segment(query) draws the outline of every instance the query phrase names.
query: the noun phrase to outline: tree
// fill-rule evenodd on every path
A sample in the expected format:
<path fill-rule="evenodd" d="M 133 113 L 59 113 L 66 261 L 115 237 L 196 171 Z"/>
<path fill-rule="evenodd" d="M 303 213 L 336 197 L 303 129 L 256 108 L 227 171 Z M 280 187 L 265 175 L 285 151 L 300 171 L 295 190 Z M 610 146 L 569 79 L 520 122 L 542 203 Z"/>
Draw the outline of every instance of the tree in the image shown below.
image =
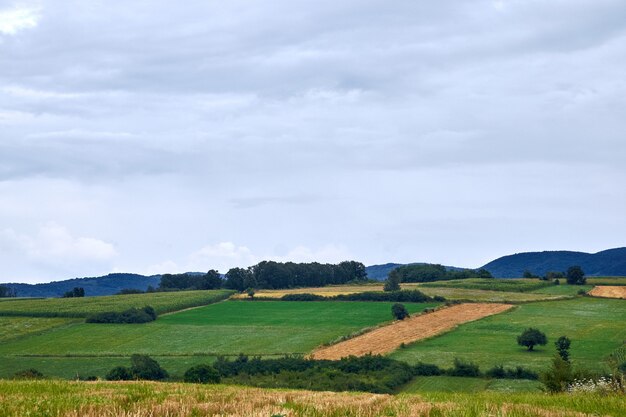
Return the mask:
<path fill-rule="evenodd" d="M 523 274 L 523 278 L 536 278 L 536 277 L 533 273 L 528 270 L 525 270 Z"/>
<path fill-rule="evenodd" d="M 569 362 L 569 349 L 571 344 L 571 340 L 565 336 L 560 336 L 555 343 L 556 348 L 558 354 L 564 361 Z"/>
<path fill-rule="evenodd" d="M 131 357 L 131 372 L 134 378 L 146 380 L 161 380 L 167 378 L 168 374 L 158 363 L 158 362 L 146 355 L 134 354 Z"/>
<path fill-rule="evenodd" d="M 111 381 L 132 380 L 133 378 L 132 372 L 126 367 L 119 366 L 112 369 L 106 374 L 105 379 Z"/>
<path fill-rule="evenodd" d="M 562 359 L 558 354 L 555 354 L 553 358 L 551 367 L 545 372 L 541 374 L 540 379 L 543 383 L 548 391 L 553 393 L 565 391 L 568 385 L 572 383 L 574 379 L 571 363 Z"/>
<path fill-rule="evenodd" d="M 84 288 L 80 287 L 74 287 L 73 289 L 64 293 L 62 297 L 65 298 L 83 297 L 85 296 L 85 292 Z"/>
<path fill-rule="evenodd" d="M 546 335 L 537 329 L 531 328 L 527 328 L 521 335 L 517 337 L 517 342 L 519 345 L 527 347 L 527 351 L 533 351 L 534 345 L 547 345 L 547 340 Z"/>
<path fill-rule="evenodd" d="M 211 269 L 202 278 L 200 284 L 198 285 L 198 289 L 208 290 L 213 289 L 217 289 L 221 288 L 223 282 L 220 273 L 216 270 Z"/>
<path fill-rule="evenodd" d="M 567 269 L 566 275 L 566 279 L 568 284 L 573 285 L 584 285 L 586 282 L 585 274 L 580 266 L 572 266 Z"/>
<path fill-rule="evenodd" d="M 194 383 L 219 383 L 221 378 L 219 372 L 212 366 L 203 364 L 192 367 L 187 370 L 184 375 L 184 381 Z"/>
<path fill-rule="evenodd" d="M 403 304 L 397 303 L 392 306 L 392 316 L 398 320 L 403 320 L 408 317 L 410 316 L 407 310 Z"/>
<path fill-rule="evenodd" d="M 393 291 L 397 291 L 401 290 L 400 284 L 401 280 L 401 278 L 399 274 L 389 274 L 387 279 L 385 282 L 384 287 L 384 291 L 386 292 Z"/>
<path fill-rule="evenodd" d="M 246 284 L 246 280 L 250 278 L 252 274 L 249 269 L 239 268 L 231 268 L 225 275 L 226 279 L 224 285 L 225 288 L 243 291 L 247 288 Z"/>
<path fill-rule="evenodd" d="M 16 291 L 8 286 L 0 285 L 0 298 L 11 297 L 16 297 Z"/>
<path fill-rule="evenodd" d="M 252 288 L 248 288 L 246 291 L 246 292 L 248 296 L 248 297 L 253 298 L 255 294 L 255 290 Z"/>

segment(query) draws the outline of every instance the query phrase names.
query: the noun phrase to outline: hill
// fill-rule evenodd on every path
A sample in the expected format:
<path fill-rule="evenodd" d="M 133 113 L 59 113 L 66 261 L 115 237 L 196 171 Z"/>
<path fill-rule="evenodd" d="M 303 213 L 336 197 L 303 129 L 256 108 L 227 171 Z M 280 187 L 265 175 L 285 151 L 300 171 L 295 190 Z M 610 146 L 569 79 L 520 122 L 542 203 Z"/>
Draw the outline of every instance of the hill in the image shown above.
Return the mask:
<path fill-rule="evenodd" d="M 501 257 L 484 265 L 483 268 L 487 269 L 496 278 L 508 278 L 521 277 L 526 270 L 538 275 L 543 275 L 550 271 L 565 271 L 569 266 L 580 265 L 588 276 L 626 276 L 626 247 L 606 250 L 593 254 L 583 252 L 565 251 L 549 251 L 520 253 Z"/>
<path fill-rule="evenodd" d="M 137 289 L 144 291 L 150 286 L 157 287 L 161 279 L 161 275 L 146 276 L 137 274 L 125 273 L 113 273 L 105 276 L 97 277 L 77 278 L 47 283 L 33 284 L 15 283 L 1 284 L 15 290 L 18 297 L 60 297 L 67 291 L 71 290 L 75 287 L 81 287 L 85 289 L 85 296 L 93 296 L 112 295 L 117 293 L 121 290 L 130 288 Z"/>
<path fill-rule="evenodd" d="M 401 266 L 410 265 L 427 265 L 428 263 L 419 262 L 415 263 L 403 264 L 395 263 L 391 263 L 376 265 L 367 266 L 366 268 L 367 278 L 382 281 L 386 280 L 389 273 L 394 269 Z M 452 271 L 456 271 L 466 269 L 452 266 L 444 266 L 447 270 Z"/>

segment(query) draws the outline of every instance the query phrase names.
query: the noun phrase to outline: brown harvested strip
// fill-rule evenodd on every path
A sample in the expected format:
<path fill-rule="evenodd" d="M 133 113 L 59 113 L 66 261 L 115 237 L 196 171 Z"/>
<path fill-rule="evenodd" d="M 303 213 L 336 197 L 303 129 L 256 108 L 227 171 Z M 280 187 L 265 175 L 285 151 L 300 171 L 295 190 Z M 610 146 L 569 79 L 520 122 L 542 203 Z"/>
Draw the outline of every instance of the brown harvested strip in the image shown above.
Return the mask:
<path fill-rule="evenodd" d="M 317 349 L 310 356 L 315 359 L 330 359 L 334 360 L 352 355 L 361 356 L 368 354 L 386 354 L 396 349 L 403 343 L 409 343 L 436 335 L 454 328 L 460 324 L 503 312 L 514 306 L 507 304 L 485 303 L 466 303 L 438 310 L 434 312 L 411 317 L 401 321 L 397 321 L 387 326 L 381 327 L 359 336 L 334 345 Z"/>
<path fill-rule="evenodd" d="M 589 293 L 590 295 L 598 297 L 613 298 L 617 298 L 626 299 L 626 286 L 595 286 Z"/>

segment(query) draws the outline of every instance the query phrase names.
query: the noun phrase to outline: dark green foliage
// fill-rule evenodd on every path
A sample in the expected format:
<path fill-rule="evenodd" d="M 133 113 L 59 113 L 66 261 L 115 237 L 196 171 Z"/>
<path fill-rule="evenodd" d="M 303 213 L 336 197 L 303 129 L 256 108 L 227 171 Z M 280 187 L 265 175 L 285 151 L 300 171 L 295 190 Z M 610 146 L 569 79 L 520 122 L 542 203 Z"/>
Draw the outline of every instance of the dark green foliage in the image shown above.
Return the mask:
<path fill-rule="evenodd" d="M 444 301 L 444 297 L 438 297 L 432 298 L 417 290 L 400 290 L 402 291 L 384 292 L 377 291 L 348 294 L 342 294 L 326 298 L 330 300 L 343 301 L 377 301 L 400 302 L 413 302 Z"/>
<path fill-rule="evenodd" d="M 561 272 L 550 271 L 546 273 L 544 277 L 546 280 L 550 280 L 561 279 L 565 278 L 565 273 Z"/>
<path fill-rule="evenodd" d="M 29 368 L 31 369 L 28 369 L 16 372 L 13 376 L 14 379 L 39 379 L 44 378 L 44 374 L 39 371 L 33 368 Z"/>
<path fill-rule="evenodd" d="M 473 377 L 478 377 L 482 375 L 479 369 L 478 365 L 471 362 L 465 362 L 455 357 L 454 362 L 454 367 L 446 372 L 450 376 Z"/>
<path fill-rule="evenodd" d="M 557 353 L 564 361 L 569 362 L 569 349 L 571 344 L 571 340 L 565 336 L 560 336 L 555 343 Z"/>
<path fill-rule="evenodd" d="M 143 323 L 150 322 L 156 320 L 157 314 L 153 307 L 147 306 L 141 309 L 131 308 L 120 313 L 118 312 L 105 312 L 92 314 L 86 317 L 86 323 L 98 323 L 111 324 L 116 323 L 120 324 Z"/>
<path fill-rule="evenodd" d="M 425 364 L 421 362 L 413 366 L 413 374 L 416 376 L 436 376 L 441 375 L 445 373 L 445 371 L 441 369 L 436 365 L 430 364 Z"/>
<path fill-rule="evenodd" d="M 255 290 L 252 288 L 248 288 L 246 291 L 246 292 L 248 296 L 248 297 L 252 299 L 253 298 L 255 294 Z"/>
<path fill-rule="evenodd" d="M 15 289 L 12 288 L 7 286 L 1 285 L 0 286 L 0 298 L 16 297 L 16 293 Z"/>
<path fill-rule="evenodd" d="M 396 291 L 400 291 L 401 289 L 400 285 L 401 279 L 401 278 L 400 274 L 390 274 L 386 281 L 385 282 L 384 287 L 384 291 L 387 292 Z"/>
<path fill-rule="evenodd" d="M 131 370 L 126 367 L 119 366 L 112 369 L 106 374 L 105 379 L 111 381 L 132 380 L 133 376 Z"/>
<path fill-rule="evenodd" d="M 324 301 L 328 299 L 323 296 L 315 294 L 305 293 L 296 293 L 292 294 L 287 294 L 279 298 L 283 301 Z"/>
<path fill-rule="evenodd" d="M 178 274 L 166 274 L 161 277 L 159 288 L 160 291 L 183 290 L 203 290 L 218 289 L 222 287 L 223 282 L 221 276 L 217 270 L 210 270 L 205 274 L 194 274 L 190 273 Z"/>
<path fill-rule="evenodd" d="M 567 269 L 566 275 L 567 283 L 571 285 L 584 285 L 586 282 L 585 274 L 580 266 L 572 266 Z"/>
<path fill-rule="evenodd" d="M 562 359 L 558 354 L 555 354 L 550 368 L 545 372 L 541 374 L 540 379 L 548 391 L 553 393 L 565 391 L 568 385 L 569 385 L 574 381 L 575 377 L 573 372 L 571 363 Z"/>
<path fill-rule="evenodd" d="M 546 335 L 537 329 L 531 328 L 527 328 L 521 335 L 517 337 L 517 342 L 519 345 L 527 347 L 528 351 L 532 351 L 535 345 L 547 345 L 547 340 Z"/>
<path fill-rule="evenodd" d="M 250 268 L 232 268 L 226 273 L 225 278 L 224 287 L 229 289 L 233 289 L 237 290 L 241 292 L 250 287 L 254 287 L 256 285 L 251 285 L 252 272 Z"/>
<path fill-rule="evenodd" d="M 168 373 L 158 364 L 158 362 L 146 355 L 135 354 L 131 356 L 131 367 L 130 369 L 132 374 L 135 379 L 150 380 L 162 380 L 168 377 Z"/>
<path fill-rule="evenodd" d="M 533 274 L 533 273 L 528 270 L 525 270 L 522 276 L 524 278 L 537 278 L 539 277 Z"/>
<path fill-rule="evenodd" d="M 219 372 L 213 367 L 209 365 L 198 365 L 190 368 L 185 372 L 184 377 L 184 382 L 197 383 L 201 383 L 205 384 L 210 383 L 214 384 L 219 383 L 221 378 Z"/>
<path fill-rule="evenodd" d="M 459 279 L 474 278 L 493 278 L 490 272 L 485 269 L 476 270 L 466 269 L 458 270 L 460 269 L 450 270 L 443 266 L 438 264 L 411 264 L 398 267 L 389 273 L 388 279 L 398 280 L 398 282 L 428 282 Z"/>
<path fill-rule="evenodd" d="M 532 371 L 519 366 L 515 368 L 505 368 L 501 365 L 495 366 L 485 372 L 485 376 L 493 378 L 506 379 L 519 379 L 538 380 L 538 374 Z"/>
<path fill-rule="evenodd" d="M 115 295 L 122 295 L 137 294 L 141 294 L 146 292 L 139 289 L 133 288 L 126 288 L 121 290 Z"/>
<path fill-rule="evenodd" d="M 68 291 L 63 294 L 63 298 L 68 298 L 83 297 L 85 296 L 85 292 L 84 288 L 80 287 L 74 287 L 72 290 Z"/>
<path fill-rule="evenodd" d="M 404 305 L 399 303 L 397 303 L 392 306 L 391 311 L 394 318 L 398 320 L 403 320 L 406 318 L 410 316 L 409 313 Z"/>

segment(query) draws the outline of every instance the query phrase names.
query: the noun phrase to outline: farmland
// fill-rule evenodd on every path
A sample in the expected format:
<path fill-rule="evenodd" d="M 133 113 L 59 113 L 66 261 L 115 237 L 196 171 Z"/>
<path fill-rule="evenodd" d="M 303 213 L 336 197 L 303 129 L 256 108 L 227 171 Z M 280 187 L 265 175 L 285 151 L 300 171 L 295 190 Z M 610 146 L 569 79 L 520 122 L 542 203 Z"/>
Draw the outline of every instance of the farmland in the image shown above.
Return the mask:
<path fill-rule="evenodd" d="M 571 357 L 576 365 L 592 369 L 604 369 L 604 358 L 621 345 L 626 338 L 626 309 L 622 300 L 581 297 L 570 300 L 522 304 L 507 312 L 460 326 L 454 331 L 441 336 L 408 346 L 391 354 L 392 358 L 413 363 L 420 361 L 449 366 L 455 357 L 474 362 L 484 369 L 497 365 L 514 366 L 522 364 L 526 367 L 536 370 L 545 369 L 555 351 L 551 344 L 561 335 L 566 335 L 572 340 Z M 516 345 L 516 337 L 527 327 L 536 327 L 546 333 L 550 342 L 546 347 L 536 348 L 534 352 L 527 352 L 523 347 Z"/>
<path fill-rule="evenodd" d="M 489 392 L 459 393 L 426 392 L 422 390 L 420 396 L 408 394 L 397 396 L 354 393 L 339 393 L 284 390 L 272 390 L 221 385 L 205 386 L 188 384 L 143 382 L 109 383 L 104 382 L 84 383 L 61 381 L 0 381 L 0 396 L 3 400 L 0 417 L 18 417 L 29 415 L 59 417 L 132 416 L 136 417 L 163 416 L 177 417 L 226 415 L 237 417 L 282 415 L 287 416 L 340 417 L 346 416 L 372 417 L 386 415 L 401 417 L 433 416 L 448 417 L 476 417 L 488 415 L 497 415 L 513 417 L 582 417 L 602 415 L 619 416 L 623 410 L 624 402 L 623 397 L 614 395 L 602 396 L 595 394 L 572 394 L 549 395 L 533 393 L 520 394 Z"/>
<path fill-rule="evenodd" d="M 432 282 L 421 284 L 422 287 L 460 288 L 468 289 L 511 292 L 524 292 L 541 289 L 542 288 L 554 286 L 552 282 L 546 281 L 542 281 L 535 279 L 496 279 L 474 278 L 446 281 Z"/>
<path fill-rule="evenodd" d="M 224 299 L 231 295 L 232 291 L 222 290 L 212 291 L 160 292 L 154 293 L 93 297 L 68 298 L 30 299 L 17 299 L 0 303 L 0 316 L 56 317 L 84 317 L 93 313 L 112 311 L 119 312 L 132 307 L 139 308 L 150 305 L 160 314 L 180 310 L 186 308 L 205 305 Z"/>

